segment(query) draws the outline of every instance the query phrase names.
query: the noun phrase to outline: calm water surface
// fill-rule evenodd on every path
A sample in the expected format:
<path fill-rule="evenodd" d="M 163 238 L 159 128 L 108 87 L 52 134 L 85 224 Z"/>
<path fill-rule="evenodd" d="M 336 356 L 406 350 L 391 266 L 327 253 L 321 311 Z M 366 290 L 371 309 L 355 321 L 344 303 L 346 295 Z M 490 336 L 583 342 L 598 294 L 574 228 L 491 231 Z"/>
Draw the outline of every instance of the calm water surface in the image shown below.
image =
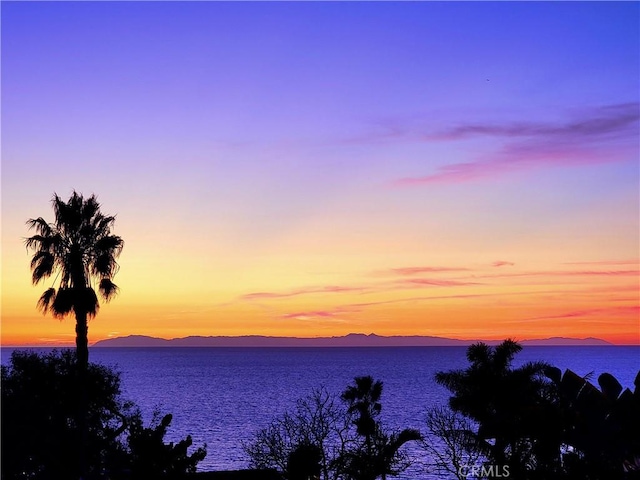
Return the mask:
<path fill-rule="evenodd" d="M 124 397 L 136 402 L 149 420 L 154 409 L 173 414 L 172 427 L 167 436 L 168 441 L 176 441 L 191 433 L 195 445 L 207 444 L 208 455 L 200 465 L 201 470 L 246 468 L 248 461 L 240 447 L 241 441 L 250 439 L 258 429 L 265 426 L 276 416 L 291 408 L 297 399 L 306 396 L 315 387 L 324 386 L 331 392 L 340 394 L 355 376 L 370 375 L 384 382 L 382 403 L 384 420 L 392 427 L 424 429 L 425 411 L 429 406 L 447 403 L 448 391 L 433 381 L 434 372 L 466 367 L 465 347 L 339 348 L 103 348 L 90 349 L 90 361 L 113 367 L 121 373 Z M 634 378 L 640 367 L 640 347 L 599 347 L 526 347 L 516 358 L 515 366 L 534 360 L 543 360 L 563 369 L 570 368 L 581 376 L 593 372 L 593 382 L 602 372 L 610 372 L 626 387 L 633 387 Z M 406 478 L 431 478 L 416 468 Z M 2 364 L 8 363 L 11 349 L 1 349 Z"/>

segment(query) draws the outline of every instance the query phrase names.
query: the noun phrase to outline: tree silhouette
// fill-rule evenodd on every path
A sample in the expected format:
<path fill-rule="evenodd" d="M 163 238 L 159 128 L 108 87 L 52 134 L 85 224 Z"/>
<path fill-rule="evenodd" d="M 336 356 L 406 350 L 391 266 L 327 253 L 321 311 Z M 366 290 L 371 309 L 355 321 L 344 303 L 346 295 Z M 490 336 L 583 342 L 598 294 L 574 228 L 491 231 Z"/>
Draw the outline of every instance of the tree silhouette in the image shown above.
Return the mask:
<path fill-rule="evenodd" d="M 150 425 L 145 427 L 140 409 L 122 397 L 120 374 L 111 368 L 89 362 L 83 385 L 79 384 L 78 369 L 75 352 L 71 350 L 54 351 L 46 354 L 17 350 L 12 353 L 9 364 L 0 366 L 2 387 L 0 391 L 1 431 L 0 454 L 3 480 L 33 480 L 72 479 L 82 475 L 88 479 L 136 480 L 143 478 L 183 478 L 196 470 L 197 463 L 206 456 L 205 447 L 199 447 L 189 454 L 192 443 L 190 435 L 175 443 L 165 443 L 164 438 L 172 416 L 156 413 Z M 79 425 L 76 418 L 81 389 L 85 389 L 88 408 L 86 418 L 85 453 L 88 467 L 83 474 L 80 470 L 78 436 Z"/>
<path fill-rule="evenodd" d="M 35 251 L 31 261 L 32 281 L 34 285 L 56 274 L 54 281 L 60 279 L 57 290 L 52 286 L 43 293 L 37 305 L 46 314 L 49 310 L 56 318 L 63 318 L 73 312 L 76 320 L 76 357 L 80 389 L 77 417 L 80 434 L 78 444 L 81 479 L 85 476 L 88 467 L 86 463 L 87 425 L 87 392 L 84 386 L 88 362 L 88 318 L 95 316 L 99 308 L 99 304 L 94 285 L 105 301 L 109 301 L 119 290 L 112 280 L 118 269 L 117 258 L 123 249 L 123 239 L 110 233 L 116 217 L 102 214 L 96 196 L 92 195 L 87 199 L 74 191 L 66 203 L 55 192 L 52 201 L 55 219 L 52 224 L 40 217 L 26 221 L 30 230 L 35 228 L 36 234 L 25 240 L 26 248 Z"/>
<path fill-rule="evenodd" d="M 375 381 L 371 376 L 355 377 L 354 384 L 347 387 L 341 397 L 347 404 L 348 412 L 352 416 L 357 435 L 363 438 L 362 443 L 347 451 L 343 458 L 343 468 L 348 478 L 355 480 L 374 480 L 379 477 L 385 479 L 387 475 L 396 475 L 408 467 L 408 463 L 405 457 L 401 454 L 400 449 L 405 443 L 422 439 L 420 433 L 413 429 L 405 429 L 399 432 L 388 433 L 383 426 L 380 417 L 382 407 L 380 402 L 383 386 L 382 381 Z"/>
<path fill-rule="evenodd" d="M 558 459 L 557 441 L 560 435 L 560 425 L 555 421 L 557 416 L 551 400 L 551 385 L 544 373 L 549 365 L 543 362 L 529 362 L 517 368 L 511 368 L 513 357 L 523 349 L 517 342 L 509 339 L 494 347 L 481 343 L 474 344 L 468 348 L 467 355 L 470 365 L 467 369 L 439 372 L 435 376 L 436 382 L 448 388 L 453 394 L 449 402 L 450 407 L 478 423 L 478 438 L 484 442 L 491 460 L 500 465 L 509 465 L 512 475 L 526 479 L 526 471 L 534 465 L 537 470 L 554 469 Z"/>
<path fill-rule="evenodd" d="M 347 448 L 355 442 L 355 433 L 351 431 L 351 416 L 346 410 L 346 406 L 333 394 L 323 387 L 312 389 L 309 395 L 297 401 L 294 409 L 277 417 L 266 427 L 259 430 L 252 441 L 243 443 L 243 448 L 250 460 L 250 464 L 253 468 L 265 470 L 274 469 L 287 475 L 296 475 L 302 466 L 307 472 L 315 468 L 317 459 L 313 451 L 319 452 L 320 478 L 324 480 L 338 480 L 341 476 L 341 460 Z"/>
<path fill-rule="evenodd" d="M 290 480 L 307 477 L 325 480 L 371 480 L 401 473 L 409 466 L 409 459 L 401 449 L 404 444 L 421 438 L 418 430 L 387 431 L 380 420 L 382 383 L 370 377 L 356 377 L 355 384 L 348 386 L 341 396 L 341 403 L 323 387 L 315 390 L 307 397 L 298 401 L 295 410 L 276 418 L 269 426 L 258 431 L 254 441 L 243 445 L 245 452 L 249 457 L 252 467 L 262 469 L 276 469 Z"/>
<path fill-rule="evenodd" d="M 117 258 L 123 249 L 123 239 L 110 233 L 116 217 L 102 214 L 96 196 L 92 195 L 87 199 L 74 191 L 66 203 L 55 193 L 52 200 L 55 218 L 52 224 L 40 217 L 26 221 L 30 230 L 35 228 L 36 234 L 25 240 L 26 248 L 35 251 L 31 261 L 32 281 L 35 285 L 55 274 L 59 282 L 57 290 L 52 287 L 47 289 L 39 299 L 38 306 L 45 314 L 49 311 L 57 318 L 63 318 L 73 312 L 76 320 L 76 338 L 77 358 L 81 369 L 85 369 L 88 362 L 88 318 L 95 316 L 99 308 L 98 298 L 93 287 L 97 285 L 99 293 L 105 301 L 109 301 L 117 293 L 118 287 L 111 281 L 118 269 Z"/>
<path fill-rule="evenodd" d="M 1 367 L 2 388 L 1 392 L 2 434 L 1 450 L 2 464 L 2 478 L 9 480 L 22 478 L 45 479 L 51 478 L 70 479 L 79 477 L 79 460 L 77 410 L 81 397 L 80 390 L 84 388 L 89 408 L 86 420 L 85 451 L 89 467 L 86 474 L 95 477 L 107 466 L 107 456 L 119 452 L 119 436 L 123 433 L 132 410 L 132 405 L 122 399 L 120 393 L 120 379 L 117 373 L 102 365 L 88 364 L 83 386 L 79 386 L 78 367 L 75 354 L 71 349 L 59 352 L 55 350 L 47 355 L 28 351 L 13 351 L 9 365 Z"/>

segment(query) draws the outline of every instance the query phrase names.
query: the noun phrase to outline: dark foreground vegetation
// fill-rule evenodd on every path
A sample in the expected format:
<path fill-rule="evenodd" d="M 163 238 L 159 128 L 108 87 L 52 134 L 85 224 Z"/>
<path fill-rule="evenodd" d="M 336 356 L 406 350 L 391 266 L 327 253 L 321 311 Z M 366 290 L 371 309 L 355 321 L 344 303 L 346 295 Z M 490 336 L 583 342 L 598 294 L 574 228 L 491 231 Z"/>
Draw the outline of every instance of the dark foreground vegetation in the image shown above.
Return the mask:
<path fill-rule="evenodd" d="M 2 460 L 2 479 L 80 479 L 81 453 L 86 455 L 87 479 L 108 479 L 181 478 L 186 473 L 195 472 L 197 463 L 207 455 L 203 447 L 187 453 L 192 443 L 190 436 L 177 443 L 164 443 L 164 437 L 172 418 L 171 414 L 155 415 L 150 425 L 144 426 L 140 410 L 132 403 L 121 398 L 119 374 L 106 367 L 91 362 L 83 373 L 84 385 L 79 384 L 78 366 L 75 351 L 65 350 L 44 355 L 17 351 L 12 354 L 10 367 L 2 366 L 1 422 L 2 428 L 1 456 Z M 86 431 L 78 425 L 77 414 L 80 402 L 87 404 Z M 85 442 L 83 452 L 78 448 L 79 442 Z"/>
<path fill-rule="evenodd" d="M 319 387 L 242 445 L 252 470 L 237 472 L 196 472 L 197 465 L 206 455 L 205 446 L 195 448 L 189 436 L 174 444 L 163 439 L 173 417 L 157 413 L 146 427 L 138 407 L 121 397 L 119 375 L 107 367 L 90 363 L 79 376 L 76 354 L 72 350 L 40 354 L 16 350 L 9 365 L 2 367 L 1 432 L 2 479 L 74 479 L 78 478 L 93 479 L 202 479 L 373 480 L 390 478 L 406 470 L 411 462 L 405 445 L 412 444 L 412 458 L 418 451 L 428 462 L 429 472 L 456 479 L 479 478 L 608 480 L 640 478 L 640 372 L 633 391 L 623 388 L 611 374 L 600 375 L 596 385 L 568 370 L 563 373 L 557 368 L 538 361 L 513 369 L 512 360 L 522 347 L 509 339 L 494 348 L 481 343 L 469 347 L 467 369 L 436 373 L 435 381 L 452 392 L 448 406 L 425 406 L 425 430 L 390 430 L 381 419 L 383 383 L 367 376 L 357 377 L 339 396 Z M 81 428 L 77 419 L 80 402 L 88 408 Z"/>

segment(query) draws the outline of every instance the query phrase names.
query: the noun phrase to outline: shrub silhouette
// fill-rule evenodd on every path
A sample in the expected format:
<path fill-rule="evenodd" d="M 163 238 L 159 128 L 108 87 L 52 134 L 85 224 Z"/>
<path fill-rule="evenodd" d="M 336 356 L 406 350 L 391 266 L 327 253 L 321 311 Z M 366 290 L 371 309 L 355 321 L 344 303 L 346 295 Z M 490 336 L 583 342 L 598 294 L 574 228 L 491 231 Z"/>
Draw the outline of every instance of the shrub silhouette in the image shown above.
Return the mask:
<path fill-rule="evenodd" d="M 552 367 L 547 370 L 547 374 L 556 387 L 556 405 L 561 419 L 562 433 L 561 441 L 563 445 L 570 446 L 563 454 L 564 469 L 572 478 L 603 479 L 640 478 L 640 372 L 636 375 L 634 391 L 624 389 L 615 377 L 608 373 L 601 374 L 598 378 L 599 389 L 586 379 L 567 369 L 563 375 L 558 368 Z"/>
<path fill-rule="evenodd" d="M 511 340 L 507 340 L 495 347 L 480 343 L 470 346 L 466 352 L 470 365 L 467 369 L 436 373 L 435 380 L 453 393 L 449 402 L 450 408 L 477 423 L 477 432 L 467 428 L 458 441 L 454 432 L 441 431 L 446 440 L 465 442 L 450 450 L 455 453 L 468 448 L 485 456 L 489 465 L 508 466 L 511 477 L 521 479 L 556 479 L 607 480 L 640 478 L 640 372 L 636 379 L 634 392 L 621 386 L 612 375 L 605 373 L 598 378 L 601 390 L 568 369 L 563 376 L 559 369 L 542 362 L 528 363 L 518 368 L 511 368 L 511 361 L 523 347 Z"/>
<path fill-rule="evenodd" d="M 321 387 L 313 390 L 307 397 L 299 399 L 293 409 L 273 419 L 268 426 L 259 430 L 252 441 L 243 444 L 243 448 L 248 457 L 252 468 L 261 469 L 274 469 L 286 475 L 289 470 L 291 461 L 297 462 L 302 459 L 294 457 L 303 453 L 294 454 L 298 449 L 317 448 L 321 455 L 320 464 L 320 477 L 324 480 L 337 480 L 340 476 L 340 460 L 347 447 L 354 439 L 354 434 L 351 428 L 350 417 L 345 406 L 339 399 Z"/>
<path fill-rule="evenodd" d="M 29 478 L 38 480 L 78 478 L 81 474 L 77 444 L 79 426 L 76 420 L 76 411 L 79 400 L 78 392 L 84 388 L 88 407 L 86 421 L 87 432 L 85 450 L 88 468 L 83 474 L 86 479 L 104 478 L 107 474 L 111 479 L 147 478 L 146 474 L 140 477 L 139 472 L 154 471 L 154 478 L 176 478 L 180 474 L 195 471 L 195 466 L 205 455 L 204 448 L 199 448 L 191 456 L 186 453 L 192 441 L 189 437 L 175 445 L 164 443 L 163 438 L 172 417 L 167 416 L 158 424 L 144 429 L 140 412 L 133 403 L 122 399 L 119 374 L 104 366 L 88 363 L 82 388 L 77 373 L 78 366 L 75 351 L 64 350 L 43 354 L 26 351 L 13 351 L 9 365 L 1 367 L 1 434 L 2 478 L 8 480 Z"/>
<path fill-rule="evenodd" d="M 324 480 L 369 480 L 398 474 L 406 469 L 410 462 L 400 449 L 405 443 L 421 438 L 418 430 L 406 429 L 399 432 L 386 430 L 380 419 L 382 383 L 370 377 L 356 377 L 354 385 L 347 388 L 339 399 L 322 388 L 313 391 L 311 395 L 298 401 L 294 410 L 274 419 L 269 426 L 259 431 L 253 441 L 242 446 L 250 459 L 251 466 L 264 469 L 273 468 L 284 473 L 288 480 L 292 480 L 304 474 L 313 479 L 316 474 Z"/>
<path fill-rule="evenodd" d="M 1 394 L 2 424 L 2 478 L 24 478 L 22 472 L 26 472 L 29 478 L 76 478 L 80 475 L 77 443 L 79 426 L 76 419 L 80 391 L 75 354 L 70 350 L 42 355 L 32 352 L 14 351 L 9 366 L 2 366 L 2 390 Z M 105 466 L 107 452 L 113 452 L 119 448 L 117 437 L 123 432 L 126 417 L 130 412 L 130 405 L 120 399 L 120 382 L 117 374 L 102 366 L 91 364 L 87 368 L 85 385 L 88 403 L 86 450 L 88 463 L 91 467 L 87 474 L 95 477 Z"/>
<path fill-rule="evenodd" d="M 178 479 L 183 477 L 185 473 L 195 473 L 197 464 L 206 457 L 206 450 L 202 446 L 189 456 L 188 449 L 192 444 L 191 435 L 176 444 L 172 443 L 164 444 L 164 437 L 172 419 L 172 414 L 161 416 L 157 411 L 150 427 L 144 427 L 141 416 L 138 412 L 129 421 L 127 442 L 129 455 L 127 456 L 129 469 L 131 473 L 131 478 L 155 478 Z"/>
<path fill-rule="evenodd" d="M 321 464 L 323 455 L 321 450 L 318 446 L 308 443 L 299 444 L 289 455 L 287 465 L 287 478 L 290 480 L 304 480 L 319 479 L 322 468 Z"/>

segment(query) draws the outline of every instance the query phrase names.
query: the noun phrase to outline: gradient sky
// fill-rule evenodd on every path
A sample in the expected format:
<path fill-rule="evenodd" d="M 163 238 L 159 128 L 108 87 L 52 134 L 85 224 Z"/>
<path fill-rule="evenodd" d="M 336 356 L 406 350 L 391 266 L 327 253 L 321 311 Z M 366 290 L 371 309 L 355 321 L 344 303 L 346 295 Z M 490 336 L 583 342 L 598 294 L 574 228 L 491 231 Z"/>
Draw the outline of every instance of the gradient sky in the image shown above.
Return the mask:
<path fill-rule="evenodd" d="M 74 341 L 74 319 L 55 320 L 36 311 L 36 301 L 50 283 L 30 285 L 29 256 L 23 245 L 28 217 L 54 218 L 50 202 L 54 191 L 67 199 L 73 189 L 98 196 L 105 213 L 118 215 L 114 232 L 126 240 L 115 280 L 122 292 L 90 322 L 89 341 L 138 333 L 163 337 L 258 334 L 312 337 L 362 332 L 384 335 L 427 335 L 485 339 L 595 336 L 617 343 L 640 343 L 639 104 L 640 100 L 639 7 L 638 2 L 514 2 L 432 3 L 2 2 L 2 341 L 4 345 L 68 344 Z"/>

